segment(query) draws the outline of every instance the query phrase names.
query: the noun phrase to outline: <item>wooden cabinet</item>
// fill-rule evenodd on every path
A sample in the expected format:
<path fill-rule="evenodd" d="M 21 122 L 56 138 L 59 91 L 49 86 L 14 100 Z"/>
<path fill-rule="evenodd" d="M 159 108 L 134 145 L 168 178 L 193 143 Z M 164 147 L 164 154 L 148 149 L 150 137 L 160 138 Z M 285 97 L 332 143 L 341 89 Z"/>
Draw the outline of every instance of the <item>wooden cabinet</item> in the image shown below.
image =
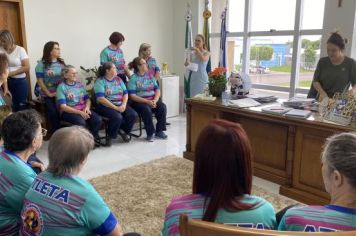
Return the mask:
<path fill-rule="evenodd" d="M 352 131 L 356 130 L 355 126 L 349 126 L 345 127 L 323 122 L 319 116 L 315 114 L 307 120 L 296 119 L 262 113 L 261 108 L 239 109 L 228 107 L 221 104 L 221 101 L 209 102 L 196 101 L 188 99 L 186 100 L 187 110 L 187 142 L 184 157 L 193 161 L 196 142 L 201 130 L 212 120 L 218 118 L 240 123 L 242 125 L 250 139 L 253 153 L 253 159 L 254 175 L 281 185 L 280 193 L 289 197 L 308 204 L 324 204 L 329 202 L 329 196 L 325 191 L 321 173 L 321 151 L 326 138 L 335 133 Z"/>

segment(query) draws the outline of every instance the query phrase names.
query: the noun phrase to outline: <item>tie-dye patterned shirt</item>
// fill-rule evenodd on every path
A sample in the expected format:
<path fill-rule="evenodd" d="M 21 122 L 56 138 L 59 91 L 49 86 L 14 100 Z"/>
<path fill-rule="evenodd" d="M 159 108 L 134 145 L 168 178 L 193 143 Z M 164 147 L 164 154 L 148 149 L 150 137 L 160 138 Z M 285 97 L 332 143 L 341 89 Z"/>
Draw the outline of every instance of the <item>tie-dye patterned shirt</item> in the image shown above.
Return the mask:
<path fill-rule="evenodd" d="M 149 75 L 154 77 L 155 76 L 156 72 L 160 72 L 160 68 L 158 66 L 156 61 L 153 57 L 149 57 L 146 61 L 148 69 L 148 72 L 147 72 Z"/>
<path fill-rule="evenodd" d="M 63 82 L 58 86 L 57 91 L 56 98 L 57 96 L 57 101 L 59 105 L 64 104 L 71 107 L 81 111 L 83 111 L 86 105 L 86 102 L 89 97 L 87 92 L 82 83 L 76 80 L 75 84 L 71 85 L 65 82 Z"/>
<path fill-rule="evenodd" d="M 107 48 L 103 49 L 100 55 L 100 63 L 103 64 L 106 62 L 111 62 L 116 66 L 118 74 L 123 74 L 126 72 L 124 71 L 125 65 L 125 61 L 123 52 L 120 48 L 116 49 L 113 49 L 109 47 L 105 47 Z"/>
<path fill-rule="evenodd" d="M 49 235 L 53 236 L 60 235 L 74 235 L 78 236 L 85 235 L 107 235 L 115 228 L 118 222 L 104 201 L 91 184 L 77 176 L 56 177 L 48 171 L 44 171 L 34 180 L 25 197 L 23 208 L 21 214 L 21 233 L 24 235 Z"/>
<path fill-rule="evenodd" d="M 61 72 L 63 67 L 65 66 L 57 61 L 53 62 L 52 62 L 50 66 L 46 69 L 43 63 L 43 61 L 38 61 L 38 63 L 35 69 L 36 76 L 37 80 L 42 78 L 45 85 L 49 92 L 53 93 L 56 92 L 58 86 L 62 81 Z M 43 96 L 47 96 L 42 92 L 41 95 Z"/>
<path fill-rule="evenodd" d="M 97 99 L 100 98 L 104 97 L 110 101 L 112 103 L 117 106 L 119 106 L 122 104 L 123 96 L 128 93 L 125 84 L 120 77 L 116 76 L 111 80 L 106 79 L 105 77 L 101 77 L 96 80 L 94 85 L 94 89 L 95 95 Z"/>
<path fill-rule="evenodd" d="M 295 207 L 288 210 L 283 217 L 279 225 L 278 230 L 289 231 L 319 232 L 349 231 L 356 230 L 356 209 L 354 209 L 333 205 L 327 205 L 323 206 L 309 206 Z"/>
<path fill-rule="evenodd" d="M 154 79 L 155 78 L 147 73 L 143 74 L 145 75 L 140 75 L 136 73 L 131 76 L 131 77 L 128 83 L 128 93 L 130 94 L 134 94 L 138 96 L 149 100 L 153 100 L 155 96 L 155 91 L 160 89 L 157 83 L 158 82 Z"/>
<path fill-rule="evenodd" d="M 0 223 L 0 235 L 18 235 L 20 223 L 21 220 L 20 215 L 22 207 L 26 192 L 27 192 L 36 176 L 36 174 L 28 164 L 18 157 L 15 153 L 7 151 L 2 151 L 0 154 Z"/>
<path fill-rule="evenodd" d="M 246 204 L 251 204 L 255 205 L 252 209 L 243 211 L 233 212 L 227 211 L 219 208 L 215 222 L 242 227 L 262 229 L 274 229 L 276 226 L 275 212 L 273 206 L 265 200 L 257 196 L 245 195 L 240 201 Z M 179 217 L 181 214 L 185 214 L 192 219 L 202 219 L 204 211 L 204 207 L 205 197 L 199 194 L 192 194 L 175 198 L 174 198 L 166 209 L 164 225 L 162 230 L 163 236 L 179 236 Z"/>

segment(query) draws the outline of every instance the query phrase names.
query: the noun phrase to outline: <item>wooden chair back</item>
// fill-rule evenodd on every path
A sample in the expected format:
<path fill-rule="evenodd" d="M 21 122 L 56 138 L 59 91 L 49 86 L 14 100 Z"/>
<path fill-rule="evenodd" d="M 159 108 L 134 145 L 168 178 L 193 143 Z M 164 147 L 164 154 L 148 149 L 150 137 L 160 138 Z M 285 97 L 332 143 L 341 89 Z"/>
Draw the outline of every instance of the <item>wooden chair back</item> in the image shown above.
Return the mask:
<path fill-rule="evenodd" d="M 181 215 L 179 227 L 181 236 L 307 236 L 305 235 L 312 236 L 349 236 L 356 235 L 356 231 L 349 231 L 337 232 L 329 233 L 331 232 L 321 233 L 299 232 L 284 231 L 266 230 L 251 229 L 239 227 L 220 224 L 198 220 L 190 219 L 185 215 Z"/>

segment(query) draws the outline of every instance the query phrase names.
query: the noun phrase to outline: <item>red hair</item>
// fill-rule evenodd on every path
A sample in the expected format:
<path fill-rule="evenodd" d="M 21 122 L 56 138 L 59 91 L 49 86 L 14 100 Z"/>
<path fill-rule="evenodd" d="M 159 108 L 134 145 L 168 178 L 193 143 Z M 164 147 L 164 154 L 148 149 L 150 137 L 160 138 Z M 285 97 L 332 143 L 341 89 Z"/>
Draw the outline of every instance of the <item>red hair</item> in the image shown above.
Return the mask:
<path fill-rule="evenodd" d="M 201 131 L 196 145 L 193 180 L 193 193 L 203 195 L 209 200 L 202 220 L 209 221 L 214 221 L 220 207 L 230 211 L 247 210 L 255 206 L 253 205 L 244 204 L 239 201 L 245 194 L 250 194 L 252 186 L 252 175 L 251 152 L 251 148 L 249 140 L 244 130 L 239 124 L 223 120 L 214 120 Z"/>

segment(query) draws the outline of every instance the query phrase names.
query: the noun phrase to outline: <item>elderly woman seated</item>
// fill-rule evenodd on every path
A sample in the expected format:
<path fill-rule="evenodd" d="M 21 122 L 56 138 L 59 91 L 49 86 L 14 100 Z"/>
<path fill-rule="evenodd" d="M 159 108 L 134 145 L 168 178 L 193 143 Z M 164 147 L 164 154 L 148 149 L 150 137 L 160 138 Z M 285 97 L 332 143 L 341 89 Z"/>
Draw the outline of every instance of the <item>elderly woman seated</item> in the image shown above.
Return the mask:
<path fill-rule="evenodd" d="M 85 128 L 78 126 L 73 126 L 60 129 L 54 133 L 49 143 L 48 150 L 49 165 L 47 170 L 38 175 L 29 189 L 26 195 L 21 216 L 21 235 L 102 235 L 119 236 L 123 235 L 121 227 L 116 218 L 107 205 L 91 184 L 78 176 L 86 162 L 89 153 L 94 147 L 94 138 Z M 134 233 L 124 234 L 127 235 L 139 235 Z"/>
<path fill-rule="evenodd" d="M 2 136 L 4 143 L 4 149 L 0 154 L 0 225 L 0 229 L 1 235 L 18 235 L 20 220 L 21 220 L 20 215 L 25 195 L 36 176 L 36 174 L 30 166 L 26 163 L 31 155 L 32 154 L 41 147 L 45 130 L 41 129 L 41 120 L 38 114 L 33 110 L 26 110 L 11 114 L 3 121 L 2 128 Z"/>
<path fill-rule="evenodd" d="M 322 156 L 322 174 L 326 191 L 330 194 L 331 200 L 330 204 L 323 206 L 305 206 L 292 208 L 287 211 L 281 221 L 278 228 L 280 230 L 296 231 L 315 232 L 324 232 L 345 231 L 356 230 L 356 141 L 356 133 L 341 133 L 333 136 L 327 139 Z"/>

